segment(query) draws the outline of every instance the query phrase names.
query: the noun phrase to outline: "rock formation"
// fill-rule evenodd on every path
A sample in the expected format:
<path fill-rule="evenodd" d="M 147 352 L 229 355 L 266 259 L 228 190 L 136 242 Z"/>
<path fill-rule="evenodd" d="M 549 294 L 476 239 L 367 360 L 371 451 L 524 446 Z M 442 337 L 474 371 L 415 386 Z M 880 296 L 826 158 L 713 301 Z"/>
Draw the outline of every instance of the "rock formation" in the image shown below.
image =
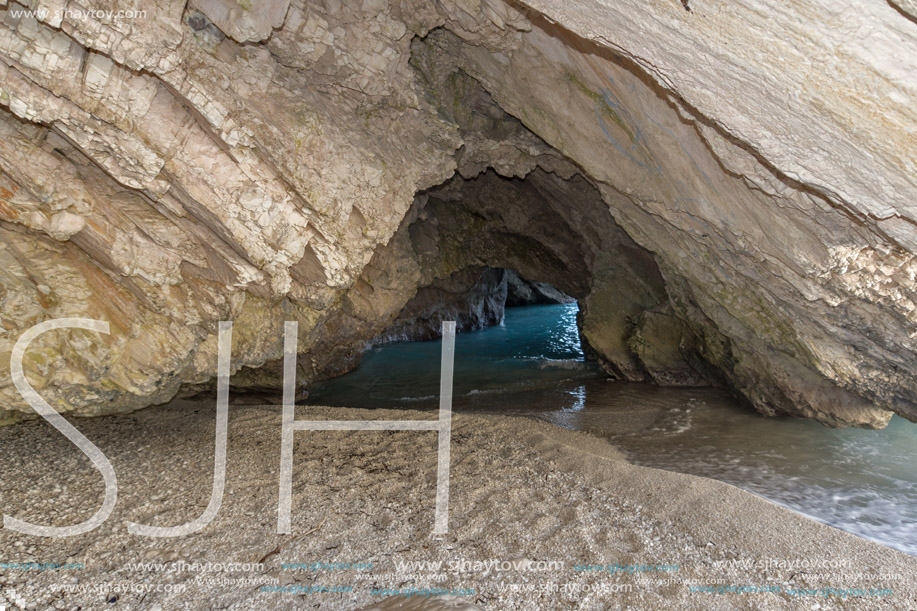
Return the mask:
<path fill-rule="evenodd" d="M 549 284 L 542 282 L 531 282 L 523 278 L 513 270 L 506 270 L 507 292 L 506 307 L 514 307 L 528 305 L 573 303 L 575 299 L 558 290 Z"/>
<path fill-rule="evenodd" d="M 430 299 L 452 275 L 486 267 L 514 269 L 530 281 L 549 283 L 581 303 L 581 332 L 591 354 L 615 377 L 664 383 L 722 382 L 764 413 L 812 417 L 831 425 L 884 426 L 893 412 L 917 421 L 917 227 L 917 22 L 913 2 L 833 3 L 805 0 L 790 3 L 670 1 L 424 0 L 199 0 L 172 2 L 32 0 L 30 8 L 9 0 L 0 8 L 0 417 L 10 422 L 32 412 L 10 384 L 8 363 L 13 344 L 28 327 L 48 318 L 85 317 L 110 321 L 111 334 L 54 331 L 33 342 L 25 366 L 34 387 L 59 411 L 87 415 L 126 411 L 167 400 L 181 389 L 208 383 L 216 373 L 216 322 L 233 319 L 233 384 L 257 386 L 273 383 L 282 349 L 282 321 L 300 321 L 300 384 L 348 370 L 368 343 L 391 327 L 406 304 Z"/>
<path fill-rule="evenodd" d="M 467 332 L 502 324 L 507 294 L 506 272 L 500 269 L 468 267 L 443 279 L 435 279 L 431 285 L 419 289 L 416 294 L 403 308 L 395 321 L 372 342 L 376 345 L 397 341 L 426 341 L 442 337 L 442 321 L 455 321 L 458 332 Z"/>

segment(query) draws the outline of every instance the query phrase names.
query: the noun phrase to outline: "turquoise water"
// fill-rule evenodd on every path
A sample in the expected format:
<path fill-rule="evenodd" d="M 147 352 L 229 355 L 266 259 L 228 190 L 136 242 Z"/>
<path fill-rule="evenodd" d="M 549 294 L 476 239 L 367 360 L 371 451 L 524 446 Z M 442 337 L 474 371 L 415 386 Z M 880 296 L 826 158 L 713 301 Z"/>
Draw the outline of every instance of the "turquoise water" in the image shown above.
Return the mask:
<path fill-rule="evenodd" d="M 917 556 L 917 426 L 896 416 L 885 430 L 830 429 L 812 421 L 787 418 L 766 418 L 739 405 L 728 393 L 712 389 L 661 388 L 650 385 L 612 382 L 583 358 L 576 328 L 576 304 L 508 308 L 504 325 L 456 337 L 454 410 L 532 416 L 568 428 L 604 435 L 638 464 L 719 479 L 841 529 Z M 438 404 L 440 342 L 393 344 L 370 350 L 356 371 L 310 388 L 309 403 L 370 408 L 435 408 Z"/>
<path fill-rule="evenodd" d="M 454 391 L 456 407 L 478 404 L 477 396 L 504 396 L 535 389 L 548 390 L 575 380 L 596 379 L 600 372 L 584 361 L 576 326 L 576 304 L 551 306 L 532 306 L 506 309 L 506 324 L 457 336 L 454 366 Z M 401 342 L 370 349 L 355 371 L 309 388 L 309 404 L 366 408 L 438 407 L 441 341 L 430 342 Z"/>

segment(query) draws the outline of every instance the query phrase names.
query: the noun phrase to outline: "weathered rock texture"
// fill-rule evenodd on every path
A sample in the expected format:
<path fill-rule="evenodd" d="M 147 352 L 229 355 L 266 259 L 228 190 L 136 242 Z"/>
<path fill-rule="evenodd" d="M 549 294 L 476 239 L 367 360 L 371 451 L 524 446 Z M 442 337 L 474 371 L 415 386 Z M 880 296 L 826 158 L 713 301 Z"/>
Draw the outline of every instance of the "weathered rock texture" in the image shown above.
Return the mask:
<path fill-rule="evenodd" d="M 7 421 L 31 412 L 9 383 L 7 363 L 15 339 L 39 320 L 68 316 L 108 319 L 113 333 L 52 332 L 37 340 L 25 359 L 32 384 L 61 412 L 97 414 L 129 410 L 169 399 L 184 385 L 205 384 L 216 372 L 216 321 L 234 319 L 234 383 L 258 385 L 275 379 L 284 319 L 299 320 L 301 384 L 346 370 L 419 291 L 469 267 L 509 267 L 531 280 L 550 283 L 581 302 L 583 338 L 608 371 L 623 378 L 682 384 L 720 379 L 766 414 L 790 413 L 837 425 L 882 426 L 894 412 L 917 421 L 917 202 L 917 29 L 912 2 L 706 2 L 442 0 L 286 1 L 86 2 L 114 13 L 78 13 L 73 2 L 32 0 L 33 15 L 15 1 L 0 5 L 0 402 Z"/>
<path fill-rule="evenodd" d="M 572 303 L 575 299 L 565 294 L 549 284 L 542 282 L 531 282 L 523 278 L 513 270 L 506 270 L 507 292 L 506 307 L 514 307 L 528 305 Z"/>
<path fill-rule="evenodd" d="M 502 323 L 507 295 L 506 271 L 500 269 L 468 267 L 446 278 L 434 280 L 431 285 L 420 288 L 412 299 L 403 308 L 395 321 L 372 342 L 377 345 L 395 341 L 426 341 L 442 337 L 442 321 L 455 321 L 457 332 L 475 331 Z"/>

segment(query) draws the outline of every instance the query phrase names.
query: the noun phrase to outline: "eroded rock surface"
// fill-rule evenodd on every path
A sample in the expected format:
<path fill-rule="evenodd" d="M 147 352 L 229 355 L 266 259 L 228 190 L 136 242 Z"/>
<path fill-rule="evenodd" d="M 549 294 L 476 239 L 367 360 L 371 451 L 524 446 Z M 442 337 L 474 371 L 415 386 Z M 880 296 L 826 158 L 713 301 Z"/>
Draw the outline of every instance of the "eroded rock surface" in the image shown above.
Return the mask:
<path fill-rule="evenodd" d="M 507 290 L 506 307 L 514 307 L 528 305 L 572 303 L 575 299 L 565 294 L 549 284 L 542 282 L 530 282 L 513 270 L 506 270 Z"/>
<path fill-rule="evenodd" d="M 502 324 L 507 294 L 506 272 L 502 269 L 469 267 L 446 278 L 434 280 L 431 285 L 420 288 L 412 299 L 403 308 L 394 322 L 373 341 L 376 345 L 394 341 L 425 341 L 442 337 L 442 321 L 455 321 L 457 332 L 467 332 Z"/>
<path fill-rule="evenodd" d="M 761 413 L 809 416 L 833 425 L 883 426 L 893 412 L 917 421 L 917 115 L 917 32 L 912 3 L 738 2 L 726 4 L 589 0 L 570 2 L 368 0 L 363 3 L 291 0 L 85 3 L 128 15 L 63 11 L 65 2 L 34 0 L 30 9 L 10 1 L 0 7 L 0 407 L 7 422 L 32 412 L 10 383 L 8 363 L 13 344 L 28 327 L 48 318 L 85 317 L 110 321 L 111 335 L 56 331 L 36 339 L 25 360 L 32 385 L 59 411 L 90 415 L 130 410 L 166 400 L 184 386 L 206 384 L 216 373 L 216 322 L 234 320 L 234 384 L 259 386 L 274 382 L 284 319 L 300 321 L 300 385 L 351 368 L 368 342 L 385 331 L 417 292 L 473 266 L 512 267 L 533 281 L 550 283 L 581 302 L 582 334 L 594 356 L 616 377 L 671 383 L 719 381 L 742 393 Z"/>

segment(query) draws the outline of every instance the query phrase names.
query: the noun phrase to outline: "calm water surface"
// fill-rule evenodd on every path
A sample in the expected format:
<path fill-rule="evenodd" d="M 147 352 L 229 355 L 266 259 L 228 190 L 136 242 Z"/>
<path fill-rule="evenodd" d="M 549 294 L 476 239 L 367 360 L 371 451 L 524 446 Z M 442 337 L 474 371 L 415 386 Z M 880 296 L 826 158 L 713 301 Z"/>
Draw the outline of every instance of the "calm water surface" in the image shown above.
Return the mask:
<path fill-rule="evenodd" d="M 917 556 L 917 426 L 895 416 L 885 430 L 830 429 L 810 420 L 763 417 L 737 404 L 727 393 L 709 389 L 675 389 L 608 381 L 600 371 L 584 361 L 576 328 L 576 304 L 508 308 L 504 325 L 456 337 L 454 410 L 470 412 L 480 411 L 537 417 L 564 427 L 606 435 L 637 464 L 714 478 L 737 486 L 836 527 Z M 440 342 L 395 343 L 370 350 L 356 371 L 310 388 L 309 404 L 372 408 L 435 408 L 438 404 Z"/>

